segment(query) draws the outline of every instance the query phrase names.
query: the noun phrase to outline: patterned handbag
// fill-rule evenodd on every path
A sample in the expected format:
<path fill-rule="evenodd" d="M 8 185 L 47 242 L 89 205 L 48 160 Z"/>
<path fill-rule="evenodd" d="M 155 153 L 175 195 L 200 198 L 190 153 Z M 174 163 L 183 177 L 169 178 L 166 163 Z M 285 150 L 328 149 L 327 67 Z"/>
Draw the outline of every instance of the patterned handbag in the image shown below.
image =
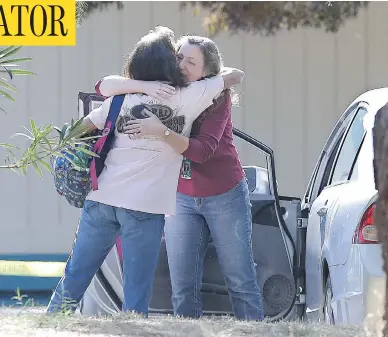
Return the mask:
<path fill-rule="evenodd" d="M 95 138 L 85 141 L 87 145 L 87 149 L 97 154 L 98 157 L 89 155 L 82 151 L 67 148 L 62 151 L 60 156 L 52 156 L 51 162 L 55 188 L 60 195 L 64 196 L 70 205 L 78 208 L 82 208 L 86 197 L 91 189 L 98 190 L 98 177 L 101 173 L 105 165 L 105 160 L 112 146 L 114 138 L 115 124 L 121 109 L 125 95 L 118 95 L 113 97 L 112 101 L 104 129 L 101 131 L 96 131 L 88 136 L 96 136 Z"/>

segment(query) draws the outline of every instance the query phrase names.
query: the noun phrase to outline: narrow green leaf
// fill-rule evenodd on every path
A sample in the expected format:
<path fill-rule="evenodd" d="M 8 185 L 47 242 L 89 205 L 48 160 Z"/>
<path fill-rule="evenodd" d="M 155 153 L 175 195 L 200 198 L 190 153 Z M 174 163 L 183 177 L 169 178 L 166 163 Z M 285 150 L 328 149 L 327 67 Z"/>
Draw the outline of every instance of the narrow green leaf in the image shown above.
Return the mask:
<path fill-rule="evenodd" d="M 29 134 L 32 136 L 33 136 L 32 132 L 27 128 L 24 126 L 22 126 L 23 130 L 24 128 L 28 133 Z"/>
<path fill-rule="evenodd" d="M 3 49 L 0 49 L 0 59 L 6 57 L 6 55 L 8 52 L 9 51 L 15 48 L 15 46 L 10 46 Z"/>
<path fill-rule="evenodd" d="M 41 159 L 38 160 L 41 165 L 47 170 L 50 172 L 52 171 L 52 166 L 51 168 L 50 164 L 45 161 Z"/>
<path fill-rule="evenodd" d="M 37 75 L 33 72 L 25 70 L 14 69 L 12 70 L 8 70 L 14 75 Z M 0 70 L 0 73 L 8 73 L 8 71 L 2 70 Z"/>
<path fill-rule="evenodd" d="M 12 74 L 15 75 L 37 75 L 33 72 L 25 70 L 15 69 L 16 70 L 11 70 Z"/>
<path fill-rule="evenodd" d="M 12 150 L 8 149 L 6 149 L 6 150 L 12 158 L 14 161 L 15 162 L 17 162 L 17 160 L 15 156 L 15 155 Z"/>
<path fill-rule="evenodd" d="M 51 124 L 47 124 L 49 125 L 45 125 L 43 130 L 44 132 L 49 131 L 51 132 L 53 129 L 53 125 Z"/>
<path fill-rule="evenodd" d="M 52 146 L 50 142 L 47 138 L 48 137 L 44 137 L 43 140 L 44 143 L 47 144 L 48 147 L 51 152 L 52 150 Z"/>
<path fill-rule="evenodd" d="M 42 179 L 43 175 L 43 174 L 38 164 L 34 161 L 31 162 L 31 163 L 34 168 L 38 174 Z"/>
<path fill-rule="evenodd" d="M 61 144 L 65 136 L 68 126 L 68 125 L 69 124 L 65 123 L 61 130 L 60 135 L 60 139 L 59 141 Z"/>
<path fill-rule="evenodd" d="M 25 165 L 23 165 L 20 167 L 20 171 L 21 171 L 23 175 L 26 175 L 27 169 L 27 165 L 23 164 Z"/>
<path fill-rule="evenodd" d="M 4 143 L 0 143 L 0 147 L 8 148 L 12 148 L 20 150 L 20 148 L 12 144 Z"/>
<path fill-rule="evenodd" d="M 4 70 L 5 68 L 5 70 L 8 74 L 11 80 L 13 79 L 13 75 L 11 71 L 12 70 L 10 70 L 6 67 L 2 65 L 1 66 Z"/>
<path fill-rule="evenodd" d="M 34 139 L 34 138 L 26 134 L 22 133 L 16 133 L 9 138 L 12 138 L 16 136 L 21 136 L 29 139 L 33 141 Z"/>
<path fill-rule="evenodd" d="M 33 60 L 32 58 L 28 57 L 24 58 L 22 58 L 10 59 L 6 60 L 7 63 L 11 63 L 24 62 Z"/>
<path fill-rule="evenodd" d="M 36 125 L 33 119 L 30 118 L 31 131 L 34 136 L 36 137 L 38 134 L 37 130 Z"/>
<path fill-rule="evenodd" d="M 87 130 L 87 128 L 83 126 L 78 126 L 77 128 L 70 130 L 69 128 L 69 131 L 65 139 L 68 140 L 72 139 L 73 138 L 82 137 L 80 136 L 84 135 Z"/>
<path fill-rule="evenodd" d="M 8 81 L 2 80 L 0 80 L 0 86 L 2 86 L 6 88 L 15 92 L 17 91 L 16 87 L 12 84 L 7 82 Z"/>
<path fill-rule="evenodd" d="M 1 63 L 1 66 L 4 67 L 8 68 L 19 67 L 20 65 L 12 63 L 8 63 L 8 61 L 5 63 Z"/>
<path fill-rule="evenodd" d="M 9 47 L 9 50 L 3 51 L 4 52 L 0 55 L 0 59 L 3 58 L 8 57 L 13 54 L 14 54 L 22 48 L 22 46 L 18 46 L 20 47 Z"/>
<path fill-rule="evenodd" d="M 81 118 L 75 121 L 75 123 L 73 125 L 74 129 L 75 128 L 79 127 L 82 123 L 84 119 L 84 117 Z"/>
<path fill-rule="evenodd" d="M 89 150 L 85 148 L 79 147 L 77 147 L 77 150 L 91 156 L 95 157 L 99 157 L 99 155 L 95 153 L 94 152 Z"/>
<path fill-rule="evenodd" d="M 0 95 L 4 96 L 5 97 L 14 102 L 15 102 L 15 100 L 11 95 L 6 92 L 2 90 L 0 90 Z"/>

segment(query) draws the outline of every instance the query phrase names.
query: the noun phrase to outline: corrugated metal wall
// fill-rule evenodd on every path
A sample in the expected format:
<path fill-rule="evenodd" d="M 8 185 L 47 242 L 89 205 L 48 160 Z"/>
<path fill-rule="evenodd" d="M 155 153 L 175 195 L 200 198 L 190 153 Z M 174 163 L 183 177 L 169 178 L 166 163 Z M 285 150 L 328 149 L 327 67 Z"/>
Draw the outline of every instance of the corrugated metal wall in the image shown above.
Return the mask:
<path fill-rule="evenodd" d="M 215 38 L 224 56 L 225 64 L 242 68 L 246 73 L 245 82 L 237 89 L 240 93 L 240 106 L 233 109 L 234 125 L 272 147 L 275 151 L 280 194 L 302 196 L 315 162 L 324 143 L 335 122 L 350 101 L 367 89 L 386 85 L 388 78 L 387 46 L 386 39 L 388 35 L 388 3 L 371 3 L 367 11 L 361 13 L 357 19 L 350 22 L 336 35 L 330 35 L 318 30 L 307 29 L 290 32 L 282 32 L 271 38 L 243 34 L 230 36 L 224 32 Z M 112 10 L 91 16 L 78 31 L 76 47 L 23 47 L 23 55 L 35 58 L 28 67 L 38 74 L 33 77 L 17 78 L 15 82 L 19 89 L 16 103 L 4 103 L 9 115 L 1 116 L 0 133 L 2 142 L 26 125 L 31 117 L 39 123 L 53 123 L 60 125 L 77 115 L 77 91 L 90 91 L 97 80 L 106 74 L 119 73 L 126 54 L 140 37 L 156 25 L 166 25 L 175 30 L 177 36 L 185 33 L 204 34 L 201 17 L 195 17 L 191 8 L 181 12 L 177 2 L 132 2 L 126 4 L 123 11 Z M 68 253 L 71 247 L 79 212 L 65 203 L 55 192 L 50 176 L 46 174 L 43 180 L 31 171 L 27 177 L 18 177 L 13 173 L 3 170 L 0 175 L 1 192 L 0 197 L 1 210 L 0 254 L 23 253 Z M 260 162 L 259 153 L 237 141 L 243 164 L 254 164 Z M 14 139 L 17 144 L 22 140 Z"/>

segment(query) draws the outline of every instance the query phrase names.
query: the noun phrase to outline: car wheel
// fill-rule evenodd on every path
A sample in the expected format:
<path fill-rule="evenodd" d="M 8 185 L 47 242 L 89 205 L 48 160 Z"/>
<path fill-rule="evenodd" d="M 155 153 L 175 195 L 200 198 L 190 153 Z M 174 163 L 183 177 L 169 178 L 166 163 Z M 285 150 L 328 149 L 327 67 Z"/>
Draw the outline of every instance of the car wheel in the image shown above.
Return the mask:
<path fill-rule="evenodd" d="M 335 323 L 334 319 L 334 315 L 331 304 L 333 296 L 331 281 L 330 276 L 329 274 L 326 281 L 326 283 L 323 309 L 324 321 L 327 324 L 334 325 Z"/>

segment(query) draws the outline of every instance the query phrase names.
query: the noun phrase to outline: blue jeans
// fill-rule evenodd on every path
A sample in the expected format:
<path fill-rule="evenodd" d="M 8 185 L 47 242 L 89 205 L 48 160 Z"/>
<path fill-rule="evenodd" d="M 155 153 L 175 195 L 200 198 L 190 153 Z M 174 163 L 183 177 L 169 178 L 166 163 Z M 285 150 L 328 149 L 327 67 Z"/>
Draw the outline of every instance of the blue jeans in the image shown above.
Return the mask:
<path fill-rule="evenodd" d="M 237 319 L 263 320 L 263 312 L 262 297 L 258 286 L 253 257 L 251 238 L 252 229 L 251 218 L 251 207 L 247 183 L 245 177 L 235 188 L 221 195 L 208 197 L 193 197 L 178 193 L 177 198 L 177 210 L 175 215 L 166 217 L 165 232 L 166 245 L 172 285 L 172 302 L 175 315 L 196 318 L 203 316 L 201 292 L 204 259 L 210 235 L 214 242 L 222 271 L 224 275 L 234 313 Z"/>
<path fill-rule="evenodd" d="M 121 236 L 123 259 L 124 296 L 123 311 L 134 311 L 148 316 L 148 306 L 151 298 L 153 280 L 157 264 L 164 224 L 164 215 L 152 214 L 115 207 L 92 201 L 87 200 L 83 208 L 72 251 L 66 265 L 65 272 L 58 284 L 53 294 L 47 309 L 48 314 L 67 310 L 74 311 L 77 305 L 83 296 L 91 281 L 115 243 L 119 235 Z"/>

